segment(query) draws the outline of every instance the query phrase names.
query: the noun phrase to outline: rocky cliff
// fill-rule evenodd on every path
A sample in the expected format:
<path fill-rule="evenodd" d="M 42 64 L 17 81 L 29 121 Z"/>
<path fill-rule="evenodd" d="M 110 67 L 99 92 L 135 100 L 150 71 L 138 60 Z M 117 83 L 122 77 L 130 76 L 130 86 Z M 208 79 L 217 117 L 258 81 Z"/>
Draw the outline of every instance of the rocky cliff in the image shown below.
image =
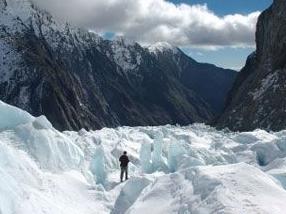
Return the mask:
<path fill-rule="evenodd" d="M 217 122 L 217 127 L 227 127 L 233 130 L 238 130 L 242 131 L 260 128 L 272 130 L 280 130 L 286 128 L 286 103 L 284 98 L 286 95 L 286 87 L 285 83 L 286 77 L 286 0 L 274 0 L 273 5 L 261 14 L 258 21 L 257 26 L 256 38 L 257 48 L 256 52 L 249 56 L 245 66 L 239 74 L 227 100 L 227 105 L 224 112 Z"/>

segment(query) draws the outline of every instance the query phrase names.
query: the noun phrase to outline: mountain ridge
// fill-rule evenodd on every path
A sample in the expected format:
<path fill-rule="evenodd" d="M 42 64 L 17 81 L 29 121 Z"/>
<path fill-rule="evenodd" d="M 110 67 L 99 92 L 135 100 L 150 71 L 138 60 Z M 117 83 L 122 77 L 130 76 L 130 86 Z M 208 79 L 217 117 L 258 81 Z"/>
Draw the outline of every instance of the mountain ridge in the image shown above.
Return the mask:
<path fill-rule="evenodd" d="M 20 107 L 36 116 L 44 114 L 58 130 L 78 130 L 82 128 L 93 129 L 126 125 L 134 126 L 145 125 L 179 124 L 184 125 L 196 122 L 207 122 L 214 116 L 214 110 L 195 88 L 187 86 L 178 78 L 180 74 L 178 65 L 173 70 L 159 62 L 164 56 L 159 59 L 137 43 L 130 43 L 121 39 L 113 41 L 106 40 L 95 34 L 68 24 L 57 23 L 49 13 L 36 7 L 28 1 L 11 0 L 7 1 L 1 0 L 2 4 L 0 14 L 1 18 L 0 29 L 0 44 L 3 48 L 0 54 L 1 69 L 0 74 L 0 99 L 10 104 Z M 188 57 L 180 51 L 183 57 Z"/>

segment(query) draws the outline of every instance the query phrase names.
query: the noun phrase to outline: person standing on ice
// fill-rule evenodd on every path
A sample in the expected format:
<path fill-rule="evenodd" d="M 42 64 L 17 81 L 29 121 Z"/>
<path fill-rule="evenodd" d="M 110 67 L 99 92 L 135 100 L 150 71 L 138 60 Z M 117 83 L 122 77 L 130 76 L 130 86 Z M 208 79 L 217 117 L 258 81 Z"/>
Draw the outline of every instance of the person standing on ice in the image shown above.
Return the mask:
<path fill-rule="evenodd" d="M 128 152 L 124 151 L 122 156 L 119 158 L 121 170 L 120 179 L 122 183 L 123 181 L 124 173 L 125 175 L 125 180 L 129 179 L 128 178 L 128 167 L 129 159 L 127 155 L 127 153 Z"/>

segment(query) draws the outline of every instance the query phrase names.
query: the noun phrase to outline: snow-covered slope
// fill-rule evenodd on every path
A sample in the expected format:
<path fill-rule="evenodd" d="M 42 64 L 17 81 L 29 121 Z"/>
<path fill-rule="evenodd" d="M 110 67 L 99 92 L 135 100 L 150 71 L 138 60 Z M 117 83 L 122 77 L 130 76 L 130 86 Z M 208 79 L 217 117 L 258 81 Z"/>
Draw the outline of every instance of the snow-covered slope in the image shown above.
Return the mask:
<path fill-rule="evenodd" d="M 147 47 L 149 51 L 155 54 L 160 53 L 167 51 L 168 52 L 173 52 L 171 53 L 175 54 L 179 52 L 179 49 L 170 44 L 166 42 L 158 42 L 154 44 Z"/>
<path fill-rule="evenodd" d="M 147 127 L 104 129 L 98 131 L 60 132 L 53 128 L 49 121 L 43 116 L 36 118 L 21 110 L 0 101 L 0 214 L 52 214 L 133 213 L 193 213 L 199 214 L 218 213 L 246 213 L 250 214 L 262 213 L 281 214 L 285 213 L 286 187 L 285 169 L 286 165 L 286 131 L 275 133 L 269 133 L 262 130 L 257 130 L 253 132 L 237 133 L 218 131 L 202 124 L 197 124 L 185 127 L 175 126 Z M 123 150 L 127 151 L 131 160 L 130 169 L 130 179 L 123 183 L 119 183 L 119 165 L 117 160 Z"/>

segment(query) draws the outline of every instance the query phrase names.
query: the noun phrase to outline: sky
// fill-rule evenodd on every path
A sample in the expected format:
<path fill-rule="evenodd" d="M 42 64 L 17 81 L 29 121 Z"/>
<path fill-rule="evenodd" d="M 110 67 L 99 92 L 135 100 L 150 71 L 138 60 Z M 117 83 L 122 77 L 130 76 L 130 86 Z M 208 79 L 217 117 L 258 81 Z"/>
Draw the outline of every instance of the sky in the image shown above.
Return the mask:
<path fill-rule="evenodd" d="M 241 69 L 245 63 L 246 59 L 249 54 L 255 50 L 255 47 L 241 48 L 237 48 L 225 47 L 214 51 L 204 50 L 198 50 L 190 48 L 183 48 L 184 51 L 193 58 L 199 61 L 203 62 L 207 62 L 218 65 L 223 67 L 230 68 L 237 70 Z M 193 4 L 207 4 L 208 8 L 212 11 L 219 16 L 223 16 L 236 13 L 241 14 L 248 14 L 254 11 L 262 11 L 269 7 L 272 4 L 273 0 L 172 0 L 171 2 L 177 4 L 184 3 L 192 5 Z"/>
<path fill-rule="evenodd" d="M 189 5 L 196 4 L 207 4 L 209 9 L 213 11 L 217 14 L 221 16 L 235 13 L 246 14 L 250 13 L 254 11 L 262 11 L 269 7 L 273 1 L 274 0 L 170 0 L 170 2 L 172 2 L 176 4 L 182 3 L 191 4 Z"/>
<path fill-rule="evenodd" d="M 40 6 L 45 8 L 50 11 L 53 15 L 59 18 L 94 31 L 107 38 L 111 38 L 114 36 L 124 36 L 129 40 L 136 41 L 143 45 L 151 45 L 157 42 L 166 42 L 179 47 L 190 56 L 199 61 L 212 63 L 225 68 L 232 68 L 238 70 L 243 66 L 248 55 L 255 50 L 255 34 L 257 19 L 260 13 L 272 3 L 272 0 L 60 0 L 33 0 Z"/>

